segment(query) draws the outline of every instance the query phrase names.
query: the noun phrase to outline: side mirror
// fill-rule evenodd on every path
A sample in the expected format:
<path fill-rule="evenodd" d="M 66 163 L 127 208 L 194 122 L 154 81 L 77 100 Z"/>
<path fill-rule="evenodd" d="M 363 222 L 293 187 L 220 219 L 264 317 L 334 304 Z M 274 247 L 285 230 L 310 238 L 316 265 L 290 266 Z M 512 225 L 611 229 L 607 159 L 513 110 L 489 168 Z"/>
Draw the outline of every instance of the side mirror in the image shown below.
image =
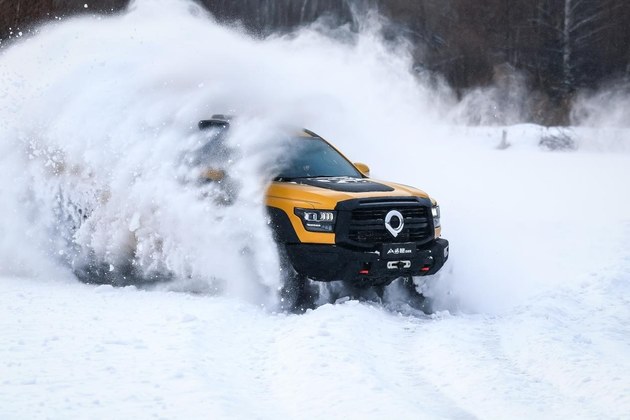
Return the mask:
<path fill-rule="evenodd" d="M 367 177 L 371 176 L 370 175 L 370 171 L 369 166 L 363 163 L 357 162 L 355 162 L 354 165 L 361 173 Z"/>

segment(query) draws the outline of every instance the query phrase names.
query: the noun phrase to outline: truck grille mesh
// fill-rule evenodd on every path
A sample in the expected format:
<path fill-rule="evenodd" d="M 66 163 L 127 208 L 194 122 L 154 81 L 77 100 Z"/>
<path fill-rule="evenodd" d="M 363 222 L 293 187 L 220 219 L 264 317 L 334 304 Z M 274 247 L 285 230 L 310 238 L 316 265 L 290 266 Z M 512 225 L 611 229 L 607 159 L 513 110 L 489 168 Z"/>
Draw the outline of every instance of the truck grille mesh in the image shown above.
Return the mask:
<path fill-rule="evenodd" d="M 433 237 L 432 226 L 429 219 L 430 213 L 428 208 L 419 204 L 415 205 L 403 202 L 402 204 L 391 203 L 380 205 L 371 205 L 368 207 L 362 207 L 352 210 L 350 223 L 348 233 L 348 240 L 362 244 L 388 243 L 401 242 L 423 242 Z M 390 234 L 385 225 L 385 217 L 390 210 L 397 210 L 404 216 L 404 227 L 401 233 L 396 237 Z"/>

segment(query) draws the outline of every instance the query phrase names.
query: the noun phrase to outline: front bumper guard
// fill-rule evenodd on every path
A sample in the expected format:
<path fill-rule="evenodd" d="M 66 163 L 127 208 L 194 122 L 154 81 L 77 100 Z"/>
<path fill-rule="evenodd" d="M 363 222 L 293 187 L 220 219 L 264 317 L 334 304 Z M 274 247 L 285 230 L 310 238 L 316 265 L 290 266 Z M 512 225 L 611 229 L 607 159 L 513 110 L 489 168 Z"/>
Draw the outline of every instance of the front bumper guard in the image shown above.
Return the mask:
<path fill-rule="evenodd" d="M 369 252 L 350 249 L 335 245 L 305 244 L 287 244 L 286 248 L 289 259 L 294 269 L 300 274 L 318 281 L 331 281 L 340 280 L 358 282 L 365 284 L 386 284 L 400 277 L 431 275 L 437 273 L 448 259 L 449 255 L 449 242 L 441 237 L 427 244 L 419 247 L 413 255 L 403 257 L 394 260 L 383 258 L 379 252 Z"/>

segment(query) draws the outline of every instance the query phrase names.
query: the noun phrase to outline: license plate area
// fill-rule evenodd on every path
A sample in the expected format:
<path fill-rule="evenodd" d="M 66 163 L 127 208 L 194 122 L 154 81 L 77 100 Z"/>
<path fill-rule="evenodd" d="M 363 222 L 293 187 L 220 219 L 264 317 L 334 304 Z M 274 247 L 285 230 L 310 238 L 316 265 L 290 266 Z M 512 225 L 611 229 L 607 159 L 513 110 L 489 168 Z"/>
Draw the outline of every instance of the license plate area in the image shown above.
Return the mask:
<path fill-rule="evenodd" d="M 416 252 L 416 243 L 398 243 L 396 244 L 384 244 L 381 256 L 383 259 L 396 260 L 406 259 L 410 258 L 414 256 Z"/>

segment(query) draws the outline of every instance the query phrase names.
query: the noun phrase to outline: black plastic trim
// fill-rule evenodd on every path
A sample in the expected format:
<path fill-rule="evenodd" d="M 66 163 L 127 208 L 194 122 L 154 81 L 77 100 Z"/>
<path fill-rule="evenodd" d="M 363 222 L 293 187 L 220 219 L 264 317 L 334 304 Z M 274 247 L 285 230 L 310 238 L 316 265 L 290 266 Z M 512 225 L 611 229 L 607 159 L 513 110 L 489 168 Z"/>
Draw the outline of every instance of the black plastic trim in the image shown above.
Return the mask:
<path fill-rule="evenodd" d="M 368 192 L 390 192 L 395 190 L 391 187 L 365 178 L 356 178 L 352 181 L 347 181 L 341 177 L 333 177 L 325 178 L 306 178 L 298 180 L 298 183 L 321 188 L 326 189 L 343 192 L 361 193 Z"/>
<path fill-rule="evenodd" d="M 267 211 L 274 238 L 277 242 L 291 244 L 299 243 L 300 241 L 287 214 L 282 209 L 274 207 L 267 206 Z"/>
<path fill-rule="evenodd" d="M 402 268 L 390 269 L 386 266 L 392 261 L 384 258 L 378 253 L 354 250 L 334 245 L 310 244 L 287 244 L 286 249 L 289 260 L 294 269 L 300 274 L 317 281 L 333 281 L 340 280 L 366 286 L 388 284 L 399 277 L 428 275 L 436 273 L 444 264 L 448 258 L 448 253 L 444 253 L 450 244 L 444 239 L 436 239 L 430 243 L 418 248 L 412 256 L 401 257 L 400 260 L 412 262 L 409 268 Z"/>
<path fill-rule="evenodd" d="M 353 222 L 352 213 L 355 209 L 386 207 L 391 207 L 392 209 L 401 210 L 422 207 L 426 210 L 426 223 L 427 234 L 420 240 L 413 240 L 418 246 L 428 243 L 434 239 L 434 228 L 433 219 L 431 213 L 432 202 L 429 198 L 405 196 L 407 197 L 397 197 L 375 198 L 346 200 L 338 203 L 335 209 L 338 211 L 338 216 L 336 228 L 336 244 L 354 249 L 363 250 L 379 250 L 383 242 L 361 242 L 351 239 L 349 229 Z M 397 239 L 393 237 L 388 237 L 386 243 L 407 242 L 407 239 Z"/>
<path fill-rule="evenodd" d="M 225 129 L 229 128 L 230 124 L 228 120 L 216 119 L 211 119 L 207 120 L 203 120 L 199 121 L 198 126 L 199 130 L 204 130 L 215 127 Z"/>

